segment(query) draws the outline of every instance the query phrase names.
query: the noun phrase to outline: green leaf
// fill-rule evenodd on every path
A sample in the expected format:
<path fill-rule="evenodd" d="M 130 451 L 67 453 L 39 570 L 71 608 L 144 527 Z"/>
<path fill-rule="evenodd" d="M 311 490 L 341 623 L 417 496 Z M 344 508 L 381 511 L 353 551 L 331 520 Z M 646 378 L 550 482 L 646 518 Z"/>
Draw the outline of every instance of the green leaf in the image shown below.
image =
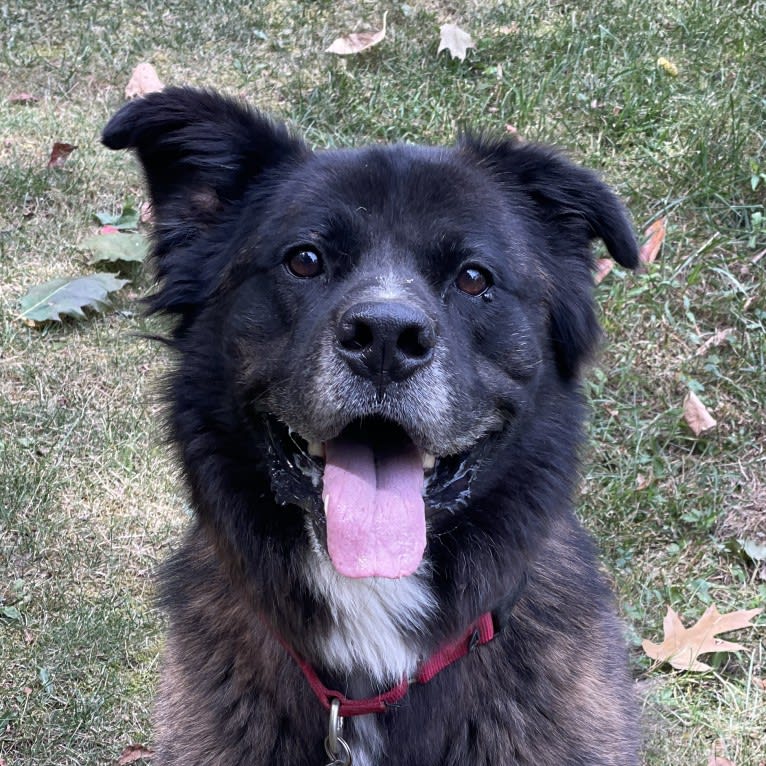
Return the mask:
<path fill-rule="evenodd" d="M 130 280 L 120 279 L 106 273 L 98 273 L 83 277 L 69 277 L 57 279 L 32 288 L 21 300 L 21 319 L 30 322 L 61 321 L 62 316 L 85 317 L 84 309 L 88 308 L 95 311 L 102 311 L 109 306 L 109 294 L 122 288 Z"/>
<path fill-rule="evenodd" d="M 116 262 L 143 262 L 148 252 L 148 248 L 146 240 L 143 236 L 137 233 L 124 234 L 120 233 L 94 235 L 80 243 L 79 247 L 93 254 L 88 263 L 92 264 L 105 261 Z"/>
<path fill-rule="evenodd" d="M 0 609 L 0 617 L 11 620 L 18 621 L 22 620 L 21 614 L 17 608 L 13 606 L 2 606 Z"/>
<path fill-rule="evenodd" d="M 766 562 L 766 541 L 761 542 L 754 539 L 742 539 L 737 540 L 745 552 L 752 560 L 760 562 Z"/>
<path fill-rule="evenodd" d="M 122 230 L 133 230 L 137 229 L 139 222 L 139 211 L 131 205 L 125 205 L 120 214 L 113 214 L 106 211 L 99 211 L 95 213 L 95 217 L 99 221 L 101 225 L 112 225 Z"/>

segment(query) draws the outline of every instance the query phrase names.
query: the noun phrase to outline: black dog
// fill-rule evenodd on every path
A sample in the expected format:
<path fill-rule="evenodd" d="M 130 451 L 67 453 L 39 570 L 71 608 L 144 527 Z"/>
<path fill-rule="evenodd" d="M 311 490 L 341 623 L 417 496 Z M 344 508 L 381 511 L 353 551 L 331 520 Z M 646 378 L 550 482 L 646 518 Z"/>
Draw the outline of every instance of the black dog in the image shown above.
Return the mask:
<path fill-rule="evenodd" d="M 453 148 L 397 146 L 314 152 L 282 125 L 215 93 L 173 88 L 126 105 L 106 127 L 102 141 L 111 149 L 135 148 L 145 171 L 155 215 L 154 254 L 159 283 L 149 307 L 175 317 L 172 343 L 179 361 L 167 387 L 171 427 L 198 520 L 163 575 L 163 600 L 171 621 L 157 710 L 157 763 L 166 766 L 316 766 L 326 762 L 412 766 L 629 766 L 638 762 L 637 724 L 621 631 L 589 538 L 576 521 L 571 508 L 584 408 L 577 376 L 600 336 L 594 309 L 591 240 L 601 237 L 613 257 L 628 268 L 637 265 L 636 243 L 620 202 L 595 175 L 538 146 L 466 137 Z"/>

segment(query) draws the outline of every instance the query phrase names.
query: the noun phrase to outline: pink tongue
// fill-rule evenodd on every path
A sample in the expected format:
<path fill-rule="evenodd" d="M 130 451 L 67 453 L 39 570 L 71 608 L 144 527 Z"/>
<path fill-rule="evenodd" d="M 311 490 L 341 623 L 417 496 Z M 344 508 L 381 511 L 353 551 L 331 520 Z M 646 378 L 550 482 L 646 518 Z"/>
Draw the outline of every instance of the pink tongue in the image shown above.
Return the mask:
<path fill-rule="evenodd" d="M 425 546 L 425 516 L 422 492 L 424 476 L 421 457 L 414 445 L 376 458 L 368 445 L 331 439 L 326 444 L 323 496 L 326 514 L 328 552 L 337 571 L 346 576 L 356 578 L 374 576 L 396 578 L 412 574 L 420 563 Z"/>

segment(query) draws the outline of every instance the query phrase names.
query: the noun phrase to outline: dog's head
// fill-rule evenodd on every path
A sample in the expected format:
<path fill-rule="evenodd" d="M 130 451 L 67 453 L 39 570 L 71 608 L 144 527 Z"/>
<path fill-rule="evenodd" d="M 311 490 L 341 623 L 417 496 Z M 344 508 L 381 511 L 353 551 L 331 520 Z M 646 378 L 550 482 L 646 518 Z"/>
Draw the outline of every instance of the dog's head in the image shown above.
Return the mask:
<path fill-rule="evenodd" d="M 613 257 L 628 268 L 637 265 L 636 243 L 621 204 L 594 174 L 539 146 L 466 137 L 452 149 L 403 145 L 317 152 L 266 117 L 213 93 L 173 88 L 126 105 L 106 127 L 102 141 L 112 149 L 136 149 L 151 192 L 155 223 L 154 252 L 159 283 L 150 308 L 176 316 L 175 342 L 185 359 L 176 388 L 206 412 L 186 437 L 188 454 L 204 429 L 218 430 L 220 450 L 239 448 L 266 456 L 272 491 L 280 502 L 303 507 L 316 541 L 325 542 L 336 569 L 345 575 L 398 577 L 413 572 L 421 562 L 429 519 L 466 504 L 486 465 L 509 444 L 523 442 L 531 413 L 544 418 L 559 410 L 599 336 L 593 301 L 591 240 L 601 237 Z"/>

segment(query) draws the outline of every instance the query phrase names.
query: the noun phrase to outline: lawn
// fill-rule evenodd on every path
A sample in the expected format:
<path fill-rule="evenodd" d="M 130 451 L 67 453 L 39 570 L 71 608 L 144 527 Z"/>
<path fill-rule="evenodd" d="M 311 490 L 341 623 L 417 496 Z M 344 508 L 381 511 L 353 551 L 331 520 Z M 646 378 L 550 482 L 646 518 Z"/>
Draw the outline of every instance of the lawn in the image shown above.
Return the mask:
<path fill-rule="evenodd" d="M 747 556 L 741 541 L 766 543 L 766 218 L 766 4 L 731 0 L 607 0 L 603 4 L 549 0 L 385 2 L 178 0 L 109 3 L 15 0 L 0 7 L 0 647 L 0 766 L 85 766 L 115 763 L 126 745 L 151 742 L 149 718 L 162 640 L 162 620 L 153 607 L 153 575 L 190 517 L 163 434 L 157 392 L 166 362 L 164 350 L 140 335 L 163 330 L 161 321 L 142 317 L 139 299 L 151 288 L 151 276 L 137 266 L 109 309 L 78 321 L 31 325 L 19 319 L 19 301 L 30 288 L 51 279 L 94 272 L 79 244 L 97 231 L 96 211 L 118 212 L 145 199 L 135 161 L 100 147 L 99 130 L 124 99 L 124 90 L 134 65 L 149 60 L 166 83 L 215 87 L 239 95 L 289 121 L 318 147 L 398 140 L 448 143 L 466 126 L 555 144 L 604 175 L 626 201 L 639 231 L 667 216 L 667 234 L 659 259 L 638 276 L 614 269 L 596 289 L 606 336 L 603 351 L 588 374 L 592 438 L 584 454 L 580 515 L 599 541 L 627 629 L 633 670 L 644 701 L 647 766 L 705 766 L 713 753 L 738 766 L 761 766 L 766 760 L 766 618 L 725 637 L 746 647 L 738 652 L 704 656 L 712 671 L 691 674 L 653 663 L 641 650 L 641 639 L 660 640 L 668 606 L 689 626 L 713 603 L 723 612 L 766 606 L 766 563 Z M 323 52 L 337 35 L 379 28 L 387 12 L 387 38 L 361 55 L 342 58 Z M 438 52 L 440 23 L 458 23 L 476 42 L 463 61 Z M 683 419 L 683 401 L 691 390 L 717 420 L 717 426 L 696 436 Z M 78 146 L 62 167 L 45 167 L 56 140 Z M 22 92 L 38 99 L 16 104 Z"/>

